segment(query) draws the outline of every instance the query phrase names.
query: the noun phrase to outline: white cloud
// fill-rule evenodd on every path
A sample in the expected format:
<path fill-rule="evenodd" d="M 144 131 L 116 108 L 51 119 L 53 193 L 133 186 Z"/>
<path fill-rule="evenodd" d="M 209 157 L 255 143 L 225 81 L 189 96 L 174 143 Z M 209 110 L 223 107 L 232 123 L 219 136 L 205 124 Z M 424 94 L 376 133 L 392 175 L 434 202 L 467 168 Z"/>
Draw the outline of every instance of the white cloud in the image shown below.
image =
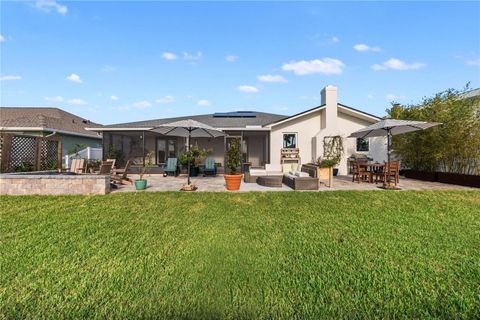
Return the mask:
<path fill-rule="evenodd" d="M 304 75 L 311 74 L 320 73 L 328 75 L 333 74 L 337 75 L 342 73 L 345 66 L 343 62 L 337 59 L 327 58 L 317 59 L 308 61 L 304 60 L 300 61 L 293 61 L 282 66 L 282 69 L 286 71 L 293 71 L 297 75 Z"/>
<path fill-rule="evenodd" d="M 1 76 L 0 77 L 0 81 L 6 81 L 17 80 L 21 80 L 22 78 L 21 76 L 17 75 L 3 75 Z"/>
<path fill-rule="evenodd" d="M 72 99 L 68 100 L 68 103 L 72 105 L 86 105 L 86 102 L 84 100 L 77 98 Z"/>
<path fill-rule="evenodd" d="M 280 83 L 284 83 L 288 81 L 282 76 L 278 75 L 262 75 L 257 77 L 258 80 L 263 82 Z"/>
<path fill-rule="evenodd" d="M 116 68 L 112 66 L 108 65 L 104 65 L 101 70 L 103 72 L 112 72 L 116 71 Z"/>
<path fill-rule="evenodd" d="M 197 104 L 200 106 L 210 106 L 211 104 L 211 102 L 210 101 L 205 99 L 200 99 L 202 100 L 197 101 Z"/>
<path fill-rule="evenodd" d="M 160 98 L 156 100 L 154 101 L 161 104 L 167 104 L 175 102 L 176 99 L 175 96 L 168 95 L 162 98 Z"/>
<path fill-rule="evenodd" d="M 331 38 L 331 42 L 334 43 L 338 43 L 340 41 L 338 37 L 334 36 Z"/>
<path fill-rule="evenodd" d="M 178 59 L 178 58 L 174 53 L 168 52 L 163 52 L 162 54 L 162 58 L 166 60 L 169 60 L 170 61 Z"/>
<path fill-rule="evenodd" d="M 357 44 L 352 47 L 357 51 L 362 52 L 372 51 L 373 52 L 380 52 L 382 48 L 375 46 L 372 47 L 366 44 Z"/>
<path fill-rule="evenodd" d="M 67 14 L 68 10 L 68 9 L 65 5 L 61 5 L 55 0 L 37 0 L 35 6 L 39 9 L 46 12 L 51 12 L 49 11 L 55 10 L 58 14 L 63 15 L 63 16 Z"/>
<path fill-rule="evenodd" d="M 65 99 L 61 96 L 54 96 L 52 97 L 47 97 L 43 98 L 47 101 L 52 102 L 63 102 L 64 100 Z"/>
<path fill-rule="evenodd" d="M 134 102 L 132 105 L 133 108 L 142 109 L 148 108 L 152 106 L 152 104 L 148 101 L 144 100 L 142 101 Z"/>
<path fill-rule="evenodd" d="M 195 54 L 190 54 L 186 52 L 183 53 L 183 59 L 189 61 L 197 61 L 201 59 L 203 54 L 199 51 Z"/>
<path fill-rule="evenodd" d="M 111 95 L 110 98 L 112 101 L 116 101 L 120 99 L 116 96 L 114 95 Z"/>
<path fill-rule="evenodd" d="M 227 55 L 225 58 L 226 61 L 229 62 L 233 62 L 237 61 L 239 57 L 234 55 Z"/>
<path fill-rule="evenodd" d="M 403 95 L 387 94 L 386 97 L 386 99 L 390 101 L 394 101 L 404 99 L 406 99 L 406 97 L 407 96 Z"/>
<path fill-rule="evenodd" d="M 242 85 L 237 88 L 238 90 L 247 93 L 255 93 L 259 91 L 259 89 L 253 86 L 247 85 Z"/>
<path fill-rule="evenodd" d="M 0 42 L 5 42 L 6 40 L 6 39 L 1 33 L 0 35 Z"/>
<path fill-rule="evenodd" d="M 401 60 L 394 58 L 392 58 L 380 64 L 373 64 L 372 69 L 377 71 L 384 70 L 409 70 L 418 69 L 426 66 L 424 65 L 426 64 L 417 62 L 409 64 Z"/>
<path fill-rule="evenodd" d="M 82 83 L 83 82 L 77 74 L 72 73 L 72 74 L 66 77 L 67 80 L 78 83 Z"/>
<path fill-rule="evenodd" d="M 372 99 L 375 97 L 371 94 L 368 94 L 367 97 L 368 99 Z"/>
<path fill-rule="evenodd" d="M 480 66 L 480 58 L 475 58 L 473 59 L 467 60 L 466 63 L 468 65 L 473 65 Z"/>

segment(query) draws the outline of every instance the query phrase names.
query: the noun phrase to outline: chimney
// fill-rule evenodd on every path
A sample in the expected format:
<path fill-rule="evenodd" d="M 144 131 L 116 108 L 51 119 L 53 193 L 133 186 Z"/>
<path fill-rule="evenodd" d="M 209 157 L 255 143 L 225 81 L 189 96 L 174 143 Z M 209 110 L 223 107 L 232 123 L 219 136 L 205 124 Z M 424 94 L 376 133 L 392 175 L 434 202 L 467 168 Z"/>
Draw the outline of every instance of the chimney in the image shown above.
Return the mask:
<path fill-rule="evenodd" d="M 337 127 L 337 88 L 331 85 L 327 85 L 321 92 L 321 105 L 326 105 L 325 114 L 324 112 L 325 117 L 322 121 L 322 127 L 335 131 Z"/>

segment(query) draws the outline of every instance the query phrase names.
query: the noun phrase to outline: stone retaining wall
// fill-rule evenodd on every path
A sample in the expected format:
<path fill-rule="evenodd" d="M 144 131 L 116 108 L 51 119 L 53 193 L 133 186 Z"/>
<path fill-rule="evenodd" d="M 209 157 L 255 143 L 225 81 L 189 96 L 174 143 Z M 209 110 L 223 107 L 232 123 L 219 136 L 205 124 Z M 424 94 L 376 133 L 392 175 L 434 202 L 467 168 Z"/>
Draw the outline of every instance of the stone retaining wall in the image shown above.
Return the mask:
<path fill-rule="evenodd" d="M 2 174 L 0 177 L 0 194 L 5 195 L 72 195 L 76 194 L 87 195 L 103 195 L 110 192 L 110 180 L 109 176 L 91 175 L 59 175 L 37 174 Z"/>

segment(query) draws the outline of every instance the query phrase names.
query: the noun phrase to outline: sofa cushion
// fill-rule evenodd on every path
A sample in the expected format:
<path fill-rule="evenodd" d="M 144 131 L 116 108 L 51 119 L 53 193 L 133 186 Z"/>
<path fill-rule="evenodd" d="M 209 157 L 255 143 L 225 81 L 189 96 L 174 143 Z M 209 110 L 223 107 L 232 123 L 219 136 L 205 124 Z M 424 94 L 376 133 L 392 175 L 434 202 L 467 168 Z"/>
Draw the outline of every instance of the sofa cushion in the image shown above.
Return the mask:
<path fill-rule="evenodd" d="M 301 165 L 297 163 L 292 163 L 291 166 L 291 170 L 295 172 L 296 171 L 300 171 L 300 169 Z"/>
<path fill-rule="evenodd" d="M 267 171 L 264 169 L 250 169 L 249 172 L 251 176 L 263 176 L 267 175 Z"/>
<path fill-rule="evenodd" d="M 294 175 L 298 177 L 309 177 L 309 174 L 305 172 L 297 171 L 295 171 Z"/>
<path fill-rule="evenodd" d="M 267 176 L 283 176 L 283 172 L 279 171 L 281 172 L 271 172 L 267 171 Z"/>

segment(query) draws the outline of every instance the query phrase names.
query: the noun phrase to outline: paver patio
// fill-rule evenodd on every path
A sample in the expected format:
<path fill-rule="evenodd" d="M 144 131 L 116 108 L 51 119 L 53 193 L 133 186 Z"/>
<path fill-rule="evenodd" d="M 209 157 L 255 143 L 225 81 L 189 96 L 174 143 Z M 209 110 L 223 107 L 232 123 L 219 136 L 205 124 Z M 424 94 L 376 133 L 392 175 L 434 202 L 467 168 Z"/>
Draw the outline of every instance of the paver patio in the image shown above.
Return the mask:
<path fill-rule="evenodd" d="M 186 176 L 171 177 L 173 176 L 164 177 L 159 174 L 152 174 L 144 177 L 148 180 L 148 185 L 146 191 L 178 191 L 186 182 Z M 399 187 L 403 190 L 437 190 L 460 189 L 475 189 L 471 188 L 455 185 L 409 179 L 401 177 Z M 352 182 L 351 176 L 338 176 L 334 178 L 334 185 L 331 189 L 323 185 L 320 186 L 319 191 L 346 190 L 383 190 L 378 188 L 381 184 L 376 184 Z M 224 178 L 221 174 L 214 177 L 192 177 L 190 181 L 198 187 L 197 191 L 216 192 L 226 191 Z M 294 190 L 285 185 L 280 188 L 269 187 L 261 186 L 255 183 L 245 183 L 242 181 L 240 192 L 257 191 L 292 191 Z M 112 192 L 129 192 L 136 191 L 134 185 L 127 184 L 123 185 L 119 185 L 117 189 L 112 189 Z M 133 174 L 128 176 L 133 180 L 138 179 L 138 175 Z"/>

